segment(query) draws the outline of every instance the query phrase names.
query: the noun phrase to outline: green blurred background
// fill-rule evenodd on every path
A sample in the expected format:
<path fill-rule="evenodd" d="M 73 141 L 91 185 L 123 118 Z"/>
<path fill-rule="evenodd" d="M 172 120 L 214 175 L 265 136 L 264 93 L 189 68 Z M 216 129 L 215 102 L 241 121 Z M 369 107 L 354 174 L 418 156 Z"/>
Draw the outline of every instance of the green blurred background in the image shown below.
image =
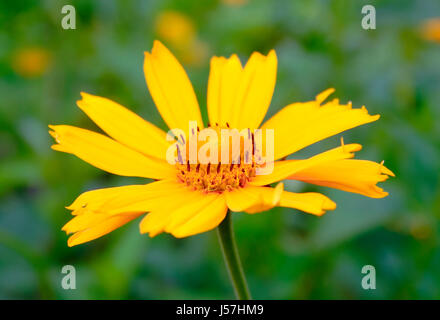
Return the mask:
<path fill-rule="evenodd" d="M 151 299 L 234 298 L 214 231 L 184 239 L 176 239 L 166 233 L 151 239 L 138 233 L 138 220 L 95 241 L 72 248 L 67 248 L 67 236 L 60 229 L 71 217 L 66 208 L 81 192 L 95 188 L 146 182 L 139 179 L 119 177 L 104 173 L 72 156 L 50 150 L 52 140 L 47 132 L 47 124 L 69 124 L 96 130 L 95 126 L 75 105 L 81 90 L 110 98 L 128 107 L 159 126 L 165 128 L 147 90 L 143 74 L 143 51 L 150 50 L 154 39 L 161 39 L 186 67 L 204 109 L 210 56 L 238 53 L 243 63 L 253 51 L 267 52 L 275 47 L 278 57 L 278 80 L 268 117 L 290 102 L 309 100 L 326 88 L 334 87 L 341 102 L 352 101 L 355 107 L 365 105 L 372 114 L 381 113 L 381 120 L 342 134 L 346 143 L 359 142 L 365 147 L 356 157 L 384 162 L 398 176 L 381 185 L 391 194 L 385 199 L 372 199 L 341 191 L 288 182 L 287 188 L 293 191 L 321 191 L 338 203 L 338 208 L 319 218 L 281 207 L 258 215 L 234 214 L 234 224 L 244 267 L 253 296 L 260 299 L 440 299 L 439 179 L 440 156 L 440 44 L 429 37 L 421 26 L 429 19 L 440 15 L 439 0 L 338 1 L 310 0 L 294 1 L 232 0 L 214 1 L 186 0 L 164 1 L 39 1 L 0 1 L 0 299 Z M 377 11 L 377 30 L 363 30 L 361 9 L 364 4 L 373 4 Z M 68 263 L 76 267 L 77 290 L 63 290 L 61 268 Z M 63 30 L 61 9 L 67 3 L 76 7 L 76 30 Z M 375 265 L 377 290 L 363 290 L 361 269 L 365 265 Z M 339 144 L 340 135 L 306 148 L 296 156 L 308 156 Z"/>

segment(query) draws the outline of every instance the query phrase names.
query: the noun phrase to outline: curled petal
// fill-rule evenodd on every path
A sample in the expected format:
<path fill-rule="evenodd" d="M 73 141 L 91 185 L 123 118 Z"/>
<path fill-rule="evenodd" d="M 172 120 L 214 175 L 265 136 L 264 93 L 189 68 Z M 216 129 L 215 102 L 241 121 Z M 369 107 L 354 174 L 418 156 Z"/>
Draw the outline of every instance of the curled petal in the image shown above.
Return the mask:
<path fill-rule="evenodd" d="M 355 152 L 361 150 L 361 145 L 357 144 L 348 144 L 330 150 L 304 160 L 291 160 L 275 161 L 273 172 L 269 174 L 256 176 L 250 183 L 252 185 L 256 185 L 261 186 L 273 183 L 287 178 L 295 173 L 317 165 L 321 163 L 325 163 L 341 159 L 352 158 Z"/>
<path fill-rule="evenodd" d="M 252 186 L 247 186 L 247 187 L 228 192 L 227 191 L 225 195 L 227 204 L 230 210 L 235 211 L 244 211 L 248 213 L 255 213 L 268 210 L 278 205 L 284 185 L 281 183 L 274 188 L 270 187 Z"/>
<path fill-rule="evenodd" d="M 279 206 L 297 209 L 314 215 L 320 216 L 324 214 L 328 210 L 334 210 L 336 207 L 336 203 L 335 203 L 327 197 L 319 193 L 296 193 L 284 191 L 281 195 Z"/>
<path fill-rule="evenodd" d="M 394 176 L 394 173 L 383 165 L 383 163 L 376 163 L 371 161 L 350 159 L 339 160 L 318 164 L 292 174 L 288 179 L 300 180 L 309 183 L 338 189 L 346 191 L 361 194 L 373 198 L 383 198 L 389 194 L 376 184 L 384 181 L 390 176 Z"/>

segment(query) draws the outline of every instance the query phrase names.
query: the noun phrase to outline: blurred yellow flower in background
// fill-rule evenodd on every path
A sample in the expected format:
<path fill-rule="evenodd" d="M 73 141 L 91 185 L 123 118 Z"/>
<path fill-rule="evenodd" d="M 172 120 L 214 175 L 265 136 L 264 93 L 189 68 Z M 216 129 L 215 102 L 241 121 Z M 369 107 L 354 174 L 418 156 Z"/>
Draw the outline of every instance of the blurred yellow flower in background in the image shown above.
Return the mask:
<path fill-rule="evenodd" d="M 194 65 L 203 65 L 208 56 L 209 50 L 206 44 L 197 38 L 196 27 L 190 17 L 178 11 L 164 11 L 158 15 L 155 23 L 155 27 L 158 37 L 175 49 L 185 64 Z"/>
<path fill-rule="evenodd" d="M 436 42 L 440 42 L 440 18 L 433 18 L 428 20 L 427 20 L 422 24 L 421 31 L 423 37 L 427 40 Z"/>
<path fill-rule="evenodd" d="M 186 64 L 194 66 L 201 66 L 206 64 L 204 63 L 208 60 L 209 54 L 209 46 L 204 42 L 196 39 L 190 46 L 179 51 L 182 61 Z"/>
<path fill-rule="evenodd" d="M 42 75 L 46 71 L 49 66 L 50 62 L 50 53 L 46 49 L 37 47 L 31 47 L 27 48 L 21 49 L 13 56 L 12 62 L 12 66 L 15 72 L 21 76 L 27 78 L 38 77 Z"/>
<path fill-rule="evenodd" d="M 195 41 L 196 35 L 195 27 L 192 20 L 187 16 L 177 11 L 164 11 L 158 15 L 155 25 L 156 31 L 159 37 L 166 41 L 172 45 L 179 48 L 185 47 L 191 44 Z"/>

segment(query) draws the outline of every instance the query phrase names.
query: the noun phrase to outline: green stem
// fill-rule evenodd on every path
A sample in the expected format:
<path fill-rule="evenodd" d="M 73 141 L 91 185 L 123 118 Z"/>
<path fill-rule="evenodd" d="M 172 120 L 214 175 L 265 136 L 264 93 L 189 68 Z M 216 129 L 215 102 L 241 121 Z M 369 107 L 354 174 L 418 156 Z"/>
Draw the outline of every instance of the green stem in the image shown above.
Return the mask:
<path fill-rule="evenodd" d="M 217 229 L 217 232 L 225 263 L 228 270 L 231 281 L 234 288 L 237 299 L 242 300 L 247 300 L 251 299 L 251 298 L 242 267 L 240 260 L 233 230 L 232 225 L 232 221 L 230 212 L 228 212 L 225 218 L 222 222 Z"/>

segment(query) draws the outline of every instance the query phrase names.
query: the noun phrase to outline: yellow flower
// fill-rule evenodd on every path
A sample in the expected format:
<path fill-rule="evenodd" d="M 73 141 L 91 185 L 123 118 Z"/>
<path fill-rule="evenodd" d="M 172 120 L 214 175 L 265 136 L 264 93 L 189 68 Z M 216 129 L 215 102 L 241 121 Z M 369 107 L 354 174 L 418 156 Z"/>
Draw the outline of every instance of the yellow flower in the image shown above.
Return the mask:
<path fill-rule="evenodd" d="M 49 64 L 50 56 L 46 49 L 35 47 L 37 48 L 28 48 L 20 50 L 14 57 L 13 60 L 12 65 L 15 72 L 24 77 L 37 77 L 42 75 L 46 71 Z"/>
<path fill-rule="evenodd" d="M 165 40 L 178 48 L 187 47 L 193 43 L 195 39 L 196 35 L 195 28 L 190 18 L 183 14 L 177 11 L 166 11 L 159 14 L 155 23 L 156 31 L 159 37 Z"/>
<path fill-rule="evenodd" d="M 337 207 L 335 203 L 320 193 L 295 193 L 284 190 L 281 182 L 275 188 L 269 185 L 287 179 L 299 180 L 318 185 L 331 187 L 375 198 L 385 197 L 387 193 L 375 185 L 394 174 L 381 164 L 369 161 L 349 159 L 362 147 L 358 144 L 346 144 L 303 160 L 280 160 L 293 153 L 321 140 L 357 126 L 378 120 L 379 115 L 370 116 L 365 108 L 353 109 L 350 104 L 340 104 L 337 99 L 324 102 L 334 90 L 328 89 L 309 102 L 290 104 L 260 126 L 270 104 L 276 81 L 277 57 L 273 49 L 267 56 L 254 52 L 243 68 L 237 56 L 212 58 L 208 86 L 207 102 L 210 127 L 217 132 L 226 128 L 245 129 L 253 138 L 257 128 L 274 130 L 274 165 L 272 173 L 257 175 L 256 170 L 260 165 L 256 156 L 257 150 L 252 149 L 251 162 L 238 164 L 210 163 L 179 161 L 172 165 L 166 157 L 171 145 L 177 145 L 177 156 L 183 156 L 177 142 L 166 141 L 166 133 L 117 103 L 105 98 L 83 93 L 78 105 L 108 136 L 72 126 L 63 125 L 49 126 L 57 143 L 51 147 L 56 150 L 73 154 L 96 167 L 116 175 L 142 177 L 158 180 L 144 185 L 133 185 L 95 190 L 82 193 L 68 208 L 75 217 L 62 228 L 68 233 L 73 233 L 67 244 L 72 246 L 98 238 L 142 215 L 149 213 L 140 221 L 140 232 L 154 236 L 165 231 L 177 237 L 185 237 L 211 230 L 220 224 L 229 210 L 256 213 L 277 206 L 293 208 L 319 216 Z M 200 109 L 192 86 L 183 68 L 169 50 L 156 40 L 151 52 L 145 52 L 144 71 L 148 88 L 163 119 L 170 129 L 179 128 L 192 135 L 190 121 L 196 121 L 200 131 L 204 130 Z M 240 146 L 239 158 L 249 157 Z"/>
<path fill-rule="evenodd" d="M 440 42 L 440 18 L 433 18 L 424 22 L 421 29 L 422 35 L 426 40 L 437 42 Z"/>
<path fill-rule="evenodd" d="M 171 45 L 179 54 L 183 62 L 189 65 L 198 66 L 203 64 L 208 55 L 208 49 L 207 44 L 197 38 L 196 29 L 193 22 L 189 16 L 177 11 L 164 11 L 159 14 L 155 22 L 155 29 L 158 37 Z"/>

